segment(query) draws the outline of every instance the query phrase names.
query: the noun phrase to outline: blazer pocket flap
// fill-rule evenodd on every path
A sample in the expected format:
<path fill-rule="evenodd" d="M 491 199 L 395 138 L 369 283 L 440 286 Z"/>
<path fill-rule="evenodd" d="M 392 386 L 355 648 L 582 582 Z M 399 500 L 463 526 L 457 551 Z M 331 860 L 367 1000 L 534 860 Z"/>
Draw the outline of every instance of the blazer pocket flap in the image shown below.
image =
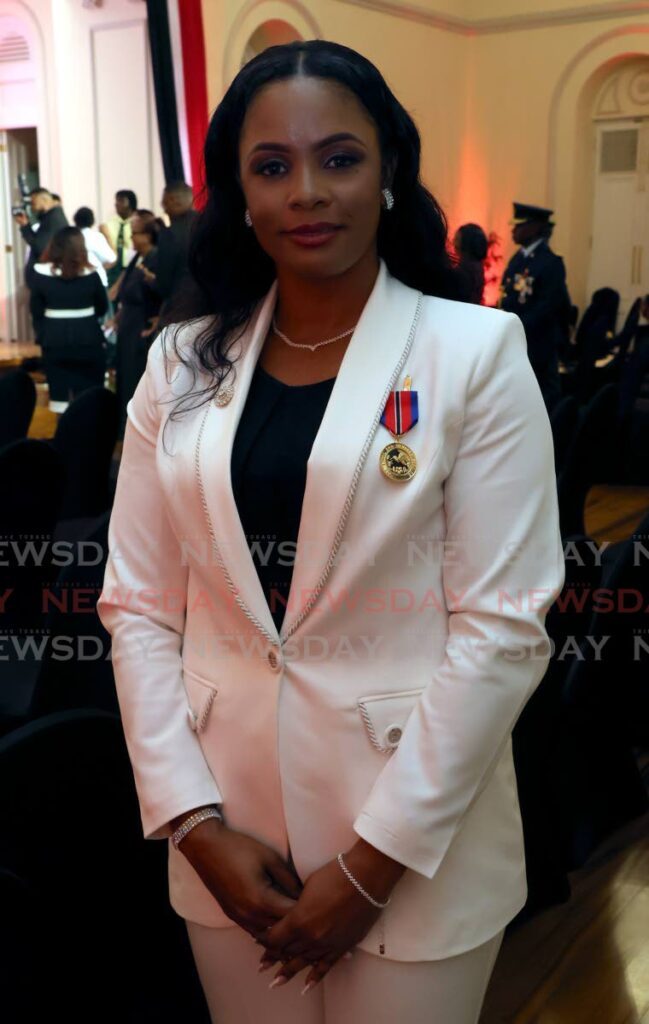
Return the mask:
<path fill-rule="evenodd" d="M 358 699 L 357 703 L 372 743 L 380 751 L 389 752 L 398 746 L 408 718 L 424 689 L 420 688 L 380 694 L 368 695 Z"/>
<path fill-rule="evenodd" d="M 183 668 L 183 679 L 188 700 L 187 709 L 189 725 L 194 732 L 201 732 L 206 726 L 212 705 L 218 693 L 218 689 L 212 684 L 195 673 L 191 670 Z"/>

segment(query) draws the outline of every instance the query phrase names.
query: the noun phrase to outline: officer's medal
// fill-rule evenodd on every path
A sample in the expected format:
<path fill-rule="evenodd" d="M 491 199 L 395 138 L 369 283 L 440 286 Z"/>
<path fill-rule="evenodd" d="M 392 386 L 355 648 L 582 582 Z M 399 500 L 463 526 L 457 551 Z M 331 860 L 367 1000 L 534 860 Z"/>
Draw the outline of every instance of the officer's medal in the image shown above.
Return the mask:
<path fill-rule="evenodd" d="M 416 456 L 412 449 L 398 440 L 404 434 L 418 422 L 418 393 L 411 390 L 411 379 L 408 375 L 404 381 L 403 390 L 391 391 L 380 421 L 392 434 L 397 439 L 384 447 L 380 454 L 380 469 L 388 479 L 396 481 L 408 481 L 415 475 L 417 464 Z"/>

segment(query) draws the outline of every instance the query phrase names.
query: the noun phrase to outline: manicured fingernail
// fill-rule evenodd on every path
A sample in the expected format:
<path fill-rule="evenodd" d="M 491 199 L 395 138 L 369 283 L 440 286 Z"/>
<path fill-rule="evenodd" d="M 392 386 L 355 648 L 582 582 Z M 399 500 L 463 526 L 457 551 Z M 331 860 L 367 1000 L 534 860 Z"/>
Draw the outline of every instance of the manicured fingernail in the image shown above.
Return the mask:
<path fill-rule="evenodd" d="M 314 980 L 310 980 L 312 981 L 307 982 L 300 995 L 304 995 L 317 984 Z"/>
<path fill-rule="evenodd" d="M 258 973 L 264 972 L 265 971 L 269 969 L 273 965 L 271 961 L 265 962 L 261 961 L 258 968 Z"/>
<path fill-rule="evenodd" d="M 278 975 L 271 983 L 269 986 L 269 990 L 287 983 L 288 977 L 284 975 Z"/>

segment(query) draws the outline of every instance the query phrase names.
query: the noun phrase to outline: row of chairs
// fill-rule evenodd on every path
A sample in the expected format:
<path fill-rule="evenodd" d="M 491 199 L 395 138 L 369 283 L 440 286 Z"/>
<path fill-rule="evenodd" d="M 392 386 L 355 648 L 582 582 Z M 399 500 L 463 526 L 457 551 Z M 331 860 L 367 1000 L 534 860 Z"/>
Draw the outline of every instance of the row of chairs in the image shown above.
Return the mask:
<path fill-rule="evenodd" d="M 595 483 L 612 483 L 619 477 L 619 452 L 620 430 L 617 419 L 618 387 L 611 382 L 600 390 L 582 407 L 572 395 L 562 398 L 552 411 L 550 419 L 554 445 L 558 494 L 562 536 L 585 534 L 584 515 L 587 494 Z"/>
<path fill-rule="evenodd" d="M 209 1017 L 194 967 L 184 922 L 168 905 L 166 842 L 143 841 L 137 799 L 120 720 L 117 715 L 88 708 L 50 714 L 32 721 L 0 739 L 0 901 L 0 969 L 1 1017 L 6 1024 L 30 1024 L 42 1020 L 64 1020 L 69 1024 L 174 1024 L 209 1024 Z"/>
<path fill-rule="evenodd" d="M 625 823 L 647 811 L 649 803 L 641 759 L 649 748 L 649 691 L 646 685 L 649 668 L 649 635 L 646 624 L 646 610 L 649 606 L 649 513 L 626 541 L 603 548 L 585 534 L 563 535 L 566 577 L 562 592 L 549 611 L 546 624 L 554 652 L 544 678 L 523 711 L 513 731 L 514 754 L 525 836 L 529 899 L 514 926 L 543 907 L 570 898 L 569 874 L 583 865 L 604 839 Z"/>
<path fill-rule="evenodd" d="M 19 369 L 0 377 L 0 457 L 22 461 L 29 471 L 30 460 L 39 461 L 46 472 L 64 477 L 60 504 L 56 509 L 57 519 L 96 517 L 110 505 L 110 467 L 117 437 L 117 401 L 114 393 L 102 387 L 91 388 L 80 394 L 59 418 L 54 438 L 48 442 L 28 442 L 27 437 L 36 402 L 35 386 L 29 374 Z M 51 468 L 47 468 L 47 450 L 54 453 L 49 458 Z M 35 454 L 40 447 L 41 454 Z"/>
<path fill-rule="evenodd" d="M 555 650 L 545 676 L 521 714 L 512 734 L 525 836 L 529 897 L 514 926 L 543 907 L 570 898 L 569 872 L 581 867 L 602 841 L 618 827 L 646 810 L 649 805 L 637 754 L 649 746 L 649 698 L 646 687 L 649 653 L 636 641 L 645 627 L 644 607 L 649 607 L 649 559 L 638 558 L 641 544 L 649 546 L 649 514 L 627 541 L 601 549 L 587 534 L 583 515 L 591 486 L 619 481 L 623 439 L 618 418 L 618 385 L 612 380 L 581 404 L 576 395 L 566 395 L 553 409 L 550 418 L 554 445 L 561 532 L 566 553 L 564 590 L 548 613 L 546 626 Z M 623 594 L 634 594 L 637 607 L 634 611 L 623 604 Z"/>

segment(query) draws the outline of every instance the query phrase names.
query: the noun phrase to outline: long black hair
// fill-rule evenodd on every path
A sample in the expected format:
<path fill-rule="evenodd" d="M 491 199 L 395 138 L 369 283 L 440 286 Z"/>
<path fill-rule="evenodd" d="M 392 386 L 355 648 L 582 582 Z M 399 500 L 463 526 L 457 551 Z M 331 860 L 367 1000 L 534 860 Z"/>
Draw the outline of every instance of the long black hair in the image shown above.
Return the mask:
<path fill-rule="evenodd" d="M 194 371 L 194 384 L 198 367 L 213 375 L 210 386 L 198 392 L 191 389 L 181 397 L 170 418 L 213 397 L 233 365 L 226 353 L 242 333 L 256 305 L 270 288 L 276 276 L 275 266 L 244 222 L 246 203 L 239 181 L 239 138 L 246 112 L 255 94 L 267 84 L 299 75 L 337 81 L 352 91 L 370 114 L 378 132 L 383 176 L 389 167 L 393 170 L 391 186 L 395 201 L 394 210 L 381 213 L 377 242 L 378 253 L 393 276 L 422 293 L 464 300 L 464 285 L 447 247 L 448 230 L 446 219 L 438 203 L 420 180 L 420 137 L 412 118 L 394 96 L 376 67 L 366 58 L 351 48 L 326 40 L 310 40 L 269 47 L 246 64 L 237 74 L 211 118 L 204 148 L 205 172 L 205 203 L 192 231 L 188 262 L 193 281 L 162 323 L 179 323 L 204 318 L 193 341 L 190 356 L 177 344 L 178 328 L 169 331 L 175 357 Z"/>

